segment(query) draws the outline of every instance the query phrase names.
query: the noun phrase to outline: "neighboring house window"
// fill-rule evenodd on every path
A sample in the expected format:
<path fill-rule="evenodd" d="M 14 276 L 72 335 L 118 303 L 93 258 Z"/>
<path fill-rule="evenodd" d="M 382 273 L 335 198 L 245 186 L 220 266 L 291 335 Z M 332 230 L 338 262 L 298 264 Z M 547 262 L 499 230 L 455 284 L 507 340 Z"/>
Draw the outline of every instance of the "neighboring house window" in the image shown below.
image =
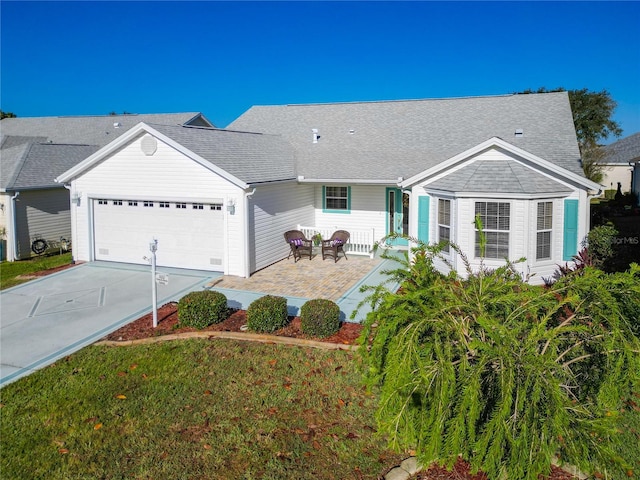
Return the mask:
<path fill-rule="evenodd" d="M 131 206 L 138 206 L 138 202 L 136 201 L 128 201 L 128 205 Z"/>
<path fill-rule="evenodd" d="M 222 204 L 211 204 L 210 206 L 210 210 L 214 210 L 221 211 L 222 209 Z"/>
<path fill-rule="evenodd" d="M 179 209 L 186 209 L 187 207 L 186 203 L 176 203 L 176 208 Z"/>
<path fill-rule="evenodd" d="M 113 205 L 120 206 L 122 206 L 123 203 L 122 200 L 113 200 Z"/>
<path fill-rule="evenodd" d="M 203 210 L 204 208 L 204 204 L 194 203 L 192 208 L 195 209 L 199 210 Z"/>
<path fill-rule="evenodd" d="M 144 201 L 143 204 L 144 207 L 153 207 L 154 205 L 153 201 Z"/>
<path fill-rule="evenodd" d="M 444 242 L 446 243 L 442 250 L 448 254 L 450 251 L 450 247 L 449 243 L 450 239 L 451 217 L 451 200 L 439 199 L 438 202 L 438 242 Z"/>
<path fill-rule="evenodd" d="M 509 241 L 510 219 L 510 204 L 503 202 L 475 202 L 475 215 L 480 217 L 482 224 L 486 242 L 484 256 L 486 258 L 501 259 L 509 257 Z M 476 230 L 475 235 L 475 257 L 481 257 L 482 253 L 480 247 L 480 232 Z"/>
<path fill-rule="evenodd" d="M 553 212 L 553 202 L 539 202 L 537 205 L 537 227 L 536 250 L 536 260 L 551 259 L 551 244 Z"/>
<path fill-rule="evenodd" d="M 350 187 L 346 186 L 323 186 L 323 207 L 325 211 L 330 211 L 344 213 L 349 213 L 350 209 Z"/>
<path fill-rule="evenodd" d="M 170 207 L 170 203 L 168 202 L 159 202 L 159 207 L 162 208 L 168 208 Z"/>

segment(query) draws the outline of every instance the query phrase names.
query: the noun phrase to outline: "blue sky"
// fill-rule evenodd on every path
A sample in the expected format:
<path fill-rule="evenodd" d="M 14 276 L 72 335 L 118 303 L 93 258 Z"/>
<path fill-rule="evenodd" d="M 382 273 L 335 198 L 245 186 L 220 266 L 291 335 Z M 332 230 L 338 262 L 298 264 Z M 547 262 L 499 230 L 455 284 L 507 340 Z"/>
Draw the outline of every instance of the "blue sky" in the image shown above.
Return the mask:
<path fill-rule="evenodd" d="M 455 97 L 503 94 L 541 87 L 587 88 L 593 91 L 608 90 L 619 105 L 614 117 L 621 125 L 625 136 L 640 130 L 640 2 L 482 2 L 171 2 L 167 1 L 121 2 L 15 2 L 2 0 L 1 5 L 1 108 L 21 116 L 106 114 L 110 112 L 157 113 L 201 110 L 215 125 L 223 128 L 252 105 Z"/>

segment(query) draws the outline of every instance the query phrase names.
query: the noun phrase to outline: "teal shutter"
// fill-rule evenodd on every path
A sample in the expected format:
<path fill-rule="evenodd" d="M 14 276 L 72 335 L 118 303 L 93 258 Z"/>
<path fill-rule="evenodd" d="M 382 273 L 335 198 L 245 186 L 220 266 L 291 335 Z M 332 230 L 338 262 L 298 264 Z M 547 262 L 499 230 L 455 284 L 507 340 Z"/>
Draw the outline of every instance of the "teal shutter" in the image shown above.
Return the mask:
<path fill-rule="evenodd" d="M 563 260 L 568 261 L 572 259 L 572 257 L 578 253 L 578 200 L 570 199 L 564 200 L 564 222 L 563 245 Z"/>
<path fill-rule="evenodd" d="M 418 239 L 426 244 L 429 242 L 429 225 L 430 203 L 430 197 L 426 196 L 420 196 L 418 206 Z"/>

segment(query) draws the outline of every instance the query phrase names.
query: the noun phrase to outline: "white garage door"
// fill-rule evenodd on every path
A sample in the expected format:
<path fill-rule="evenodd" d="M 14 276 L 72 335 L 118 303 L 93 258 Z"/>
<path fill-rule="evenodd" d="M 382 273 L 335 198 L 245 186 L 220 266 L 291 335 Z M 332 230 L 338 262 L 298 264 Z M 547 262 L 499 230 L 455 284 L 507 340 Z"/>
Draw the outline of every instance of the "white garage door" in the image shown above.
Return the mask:
<path fill-rule="evenodd" d="M 224 221 L 222 203 L 191 203 L 130 200 L 94 200 L 94 251 L 96 260 L 143 264 L 149 263 L 142 257 L 150 257 L 149 245 L 153 238 L 158 239 L 158 249 L 156 255 L 157 265 L 162 266 L 218 271 L 223 271 L 223 227 Z"/>

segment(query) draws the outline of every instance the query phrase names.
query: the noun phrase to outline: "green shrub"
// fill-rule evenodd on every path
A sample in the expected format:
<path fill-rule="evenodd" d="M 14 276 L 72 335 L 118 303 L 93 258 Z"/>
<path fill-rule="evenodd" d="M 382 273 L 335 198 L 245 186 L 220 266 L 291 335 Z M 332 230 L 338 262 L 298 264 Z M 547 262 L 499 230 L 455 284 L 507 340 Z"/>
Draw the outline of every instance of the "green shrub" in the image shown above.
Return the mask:
<path fill-rule="evenodd" d="M 337 304 L 331 300 L 323 299 L 314 299 L 306 302 L 301 308 L 301 312 L 300 316 L 301 322 L 301 329 L 303 333 L 317 337 L 324 338 L 332 335 L 338 331 L 340 327 L 340 310 Z"/>
<path fill-rule="evenodd" d="M 609 224 L 597 226 L 591 229 L 587 236 L 586 242 L 589 255 L 590 255 L 594 266 L 601 267 L 610 258 L 614 255 L 614 243 L 618 232 L 612 223 Z"/>
<path fill-rule="evenodd" d="M 484 470 L 489 479 L 534 480 L 549 473 L 552 459 L 556 456 L 590 474 L 596 469 L 612 478 L 622 478 L 639 452 L 628 453 L 619 412 L 624 406 L 622 401 L 640 386 L 640 341 L 632 328 L 640 291 L 640 267 L 634 264 L 629 272 L 613 276 L 587 266 L 580 276 L 565 276 L 548 288 L 526 284 L 511 264 L 492 270 L 482 266 L 474 271 L 463 256 L 467 277 L 437 275 L 429 271 L 430 262 L 417 257 L 424 270 L 413 265 L 411 272 L 425 278 L 404 278 L 400 293 L 376 290 L 372 311 L 366 318 L 359 353 L 363 357 L 367 381 L 380 387 L 379 407 L 376 416 L 380 432 L 389 435 L 391 445 L 399 449 L 415 449 L 424 466 L 436 461 L 451 467 L 459 455 L 470 462 L 473 471 Z M 422 255 L 432 256 L 438 253 L 422 247 Z"/>
<path fill-rule="evenodd" d="M 260 332 L 272 332 L 281 328 L 288 323 L 287 303 L 285 297 L 267 295 L 252 302 L 247 309 L 247 324 L 250 330 Z"/>
<path fill-rule="evenodd" d="M 201 329 L 213 324 L 223 322 L 228 316 L 227 299 L 225 295 L 219 292 L 207 290 L 202 290 L 189 293 L 180 299 L 178 306 L 178 319 L 181 326 L 191 327 Z"/>

